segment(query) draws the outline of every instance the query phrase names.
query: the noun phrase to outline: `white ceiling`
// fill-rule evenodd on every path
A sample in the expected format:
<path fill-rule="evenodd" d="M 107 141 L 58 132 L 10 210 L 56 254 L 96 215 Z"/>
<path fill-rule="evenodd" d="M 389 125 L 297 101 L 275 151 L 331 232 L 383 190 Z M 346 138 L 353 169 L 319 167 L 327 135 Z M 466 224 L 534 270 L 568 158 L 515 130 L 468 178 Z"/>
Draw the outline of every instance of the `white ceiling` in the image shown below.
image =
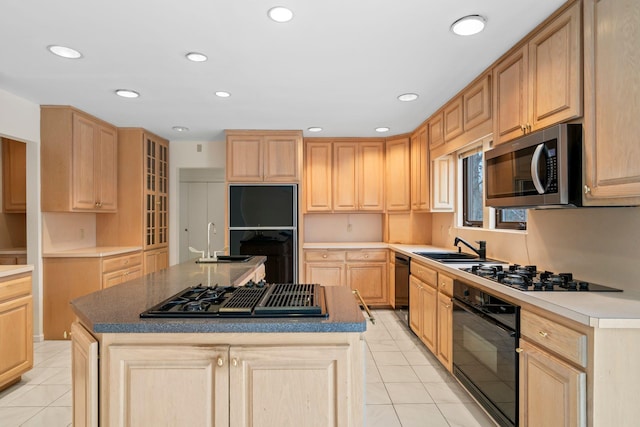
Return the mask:
<path fill-rule="evenodd" d="M 39 104 L 72 105 L 120 127 L 143 127 L 171 140 L 223 141 L 223 129 L 304 129 L 318 125 L 325 130 L 312 136 L 381 136 L 373 130 L 379 126 L 390 126 L 389 136 L 411 131 L 545 18 L 563 4 L 564 0 L 172 0 L 0 0 L 0 88 Z M 487 28 L 477 36 L 459 37 L 448 31 L 452 22 L 468 13 L 487 16 Z M 294 20 L 281 25 L 268 19 L 266 11 L 277 4 L 293 9 Z M 85 55 L 80 61 L 55 57 L 45 48 L 52 44 L 74 47 Z M 139 91 L 141 98 L 126 99 L 113 95 L 118 87 Z M 194 64 L 183 56 L 190 51 L 204 52 L 210 60 Z M 399 102 L 396 96 L 408 92 L 418 93 L 421 97 L 415 102 Z M 233 94 L 224 100 L 213 95 L 220 89 Z M 190 127 L 190 132 L 178 133 L 171 129 L 175 125 Z"/>

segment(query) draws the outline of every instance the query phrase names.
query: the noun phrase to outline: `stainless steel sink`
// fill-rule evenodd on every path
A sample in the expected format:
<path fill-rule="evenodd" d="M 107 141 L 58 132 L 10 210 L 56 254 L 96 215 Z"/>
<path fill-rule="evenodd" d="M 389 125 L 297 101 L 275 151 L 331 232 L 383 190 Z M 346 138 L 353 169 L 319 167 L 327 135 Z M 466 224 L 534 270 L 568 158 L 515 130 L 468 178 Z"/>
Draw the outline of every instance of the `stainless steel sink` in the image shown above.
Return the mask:
<path fill-rule="evenodd" d="M 426 258 L 444 263 L 454 263 L 487 262 L 500 262 L 492 259 L 481 259 L 475 254 L 471 254 L 460 252 L 450 251 L 445 252 L 416 252 L 415 254 Z"/>

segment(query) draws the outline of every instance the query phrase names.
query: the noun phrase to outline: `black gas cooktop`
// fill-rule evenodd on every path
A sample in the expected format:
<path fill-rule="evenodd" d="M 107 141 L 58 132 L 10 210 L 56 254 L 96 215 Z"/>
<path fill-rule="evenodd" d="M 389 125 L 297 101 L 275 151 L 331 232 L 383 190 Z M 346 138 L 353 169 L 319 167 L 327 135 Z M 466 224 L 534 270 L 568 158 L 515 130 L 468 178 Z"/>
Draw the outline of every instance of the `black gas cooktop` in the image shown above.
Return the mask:
<path fill-rule="evenodd" d="M 590 292 L 622 292 L 622 290 L 580 280 L 574 279 L 572 273 L 555 273 L 548 271 L 539 271 L 535 265 L 522 266 L 517 264 L 507 266 L 497 265 L 479 264 L 471 267 L 460 269 L 482 277 L 483 277 L 519 290 L 526 291 L 552 292 L 556 291 Z"/>
<path fill-rule="evenodd" d="M 328 317 L 325 303 L 324 290 L 320 285 L 312 284 L 273 284 L 262 281 L 257 283 L 251 282 L 242 287 L 224 286 L 200 286 L 189 287 L 140 314 L 140 318 L 211 318 L 294 317 Z"/>

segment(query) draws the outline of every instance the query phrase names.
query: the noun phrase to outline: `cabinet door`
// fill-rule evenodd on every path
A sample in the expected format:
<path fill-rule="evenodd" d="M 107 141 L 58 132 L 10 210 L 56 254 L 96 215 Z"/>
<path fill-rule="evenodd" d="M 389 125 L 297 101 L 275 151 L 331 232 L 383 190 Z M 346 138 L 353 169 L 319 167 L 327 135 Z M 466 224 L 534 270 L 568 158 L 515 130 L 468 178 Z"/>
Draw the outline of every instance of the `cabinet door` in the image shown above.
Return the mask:
<path fill-rule="evenodd" d="M 298 163 L 298 154 L 301 142 L 299 138 L 292 136 L 287 136 L 269 135 L 264 137 L 263 144 L 264 144 L 263 153 L 263 180 L 269 182 L 298 182 L 299 178 Z"/>
<path fill-rule="evenodd" d="M 528 93 L 528 52 L 526 46 L 512 54 L 499 63 L 493 70 L 494 94 L 494 144 L 498 144 L 523 135 L 527 129 L 528 105 L 527 99 Z"/>
<path fill-rule="evenodd" d="M 0 387 L 12 382 L 22 374 L 32 368 L 33 364 L 33 316 L 32 297 L 28 295 L 0 303 Z M 17 278 L 15 286 L 19 286 L 18 280 L 25 280 Z"/>
<path fill-rule="evenodd" d="M 429 163 L 428 159 L 429 155 L 428 144 L 427 127 L 425 126 L 414 133 L 411 138 L 411 206 L 413 210 L 428 210 L 430 201 L 429 198 L 430 193 L 429 188 Z"/>
<path fill-rule="evenodd" d="M 422 332 L 422 302 L 421 293 L 423 285 L 421 281 L 411 274 L 409 282 L 409 325 L 411 329 L 416 335 L 421 336 Z"/>
<path fill-rule="evenodd" d="M 72 345 L 71 349 L 72 365 L 73 426 L 98 427 L 98 408 L 99 404 L 98 391 L 99 384 L 98 371 L 98 343 L 94 337 L 82 326 L 75 321 L 71 326 Z"/>
<path fill-rule="evenodd" d="M 453 157 L 449 155 L 434 160 L 432 166 L 432 178 L 431 182 L 432 186 L 432 211 L 454 211 L 455 179 L 454 162 Z"/>
<path fill-rule="evenodd" d="M 439 112 L 430 120 L 428 125 L 429 139 L 429 144 L 430 150 L 444 144 L 444 122 L 443 113 Z"/>
<path fill-rule="evenodd" d="M 26 212 L 26 143 L 21 142 L 5 138 L 1 138 L 2 150 L 2 197 L 3 203 L 2 207 L 4 212 L 13 213 L 19 213 Z"/>
<path fill-rule="evenodd" d="M 576 2 L 573 6 L 548 25 L 528 43 L 529 54 L 528 58 L 529 78 L 529 114 L 532 130 L 543 128 L 553 124 L 563 122 L 582 115 L 582 80 L 580 3 Z"/>
<path fill-rule="evenodd" d="M 97 140 L 96 124 L 92 121 L 74 113 L 73 116 L 73 124 L 72 177 L 73 197 L 72 208 L 82 210 L 97 210 L 99 184 L 96 179 L 95 168 L 96 167 L 95 160 L 99 158 L 99 144 Z"/>
<path fill-rule="evenodd" d="M 334 211 L 352 211 L 357 210 L 358 190 L 358 173 L 357 160 L 358 150 L 357 143 L 345 142 L 335 142 L 333 148 L 333 207 Z"/>
<path fill-rule="evenodd" d="M 357 421 L 350 418 L 350 406 L 359 404 L 349 373 L 349 345 L 336 346 L 312 346 L 232 347 L 230 351 L 230 425 L 237 427 L 307 426 L 305 427 L 355 426 Z"/>
<path fill-rule="evenodd" d="M 168 249 L 167 247 L 155 250 L 145 251 L 143 255 L 143 268 L 144 274 L 148 274 L 168 268 Z"/>
<path fill-rule="evenodd" d="M 410 141 L 409 137 L 387 140 L 386 147 L 386 205 L 387 211 L 407 211 L 411 209 L 410 174 Z"/>
<path fill-rule="evenodd" d="M 537 347 L 521 338 L 520 343 L 521 352 L 519 362 L 520 375 L 519 408 L 519 426 L 583 426 L 587 424 L 586 413 L 586 374 Z"/>
<path fill-rule="evenodd" d="M 232 182 L 259 182 L 263 180 L 262 143 L 262 137 L 258 135 L 250 136 L 231 135 L 227 137 L 227 181 Z"/>
<path fill-rule="evenodd" d="M 359 143 L 358 152 L 359 156 L 358 169 L 358 209 L 362 211 L 384 211 L 384 187 L 385 181 L 384 142 L 380 141 L 378 142 L 363 142 Z"/>
<path fill-rule="evenodd" d="M 450 371 L 452 370 L 452 308 L 451 297 L 444 294 L 438 291 L 437 324 L 438 324 L 437 339 L 437 356 L 441 363 Z"/>
<path fill-rule="evenodd" d="M 444 137 L 445 141 L 449 141 L 459 136 L 464 132 L 463 123 L 463 102 L 462 97 L 458 97 L 447 104 L 444 110 Z"/>
<path fill-rule="evenodd" d="M 492 95 L 491 90 L 491 75 L 489 72 L 486 76 L 470 87 L 462 94 L 463 102 L 463 126 L 465 133 L 479 125 L 486 122 L 491 119 L 491 99 Z"/>
<path fill-rule="evenodd" d="M 145 169 L 144 206 L 144 237 L 143 246 L 145 250 L 167 246 L 168 238 L 168 142 L 160 140 L 146 133 L 144 137 L 145 145 Z"/>
<path fill-rule="evenodd" d="M 117 137 L 116 130 L 98 125 L 97 130 L 98 146 L 99 154 L 97 158 L 95 167 L 97 192 L 97 206 L 100 211 L 116 211 L 117 207 Z"/>
<path fill-rule="evenodd" d="M 305 190 L 306 196 L 306 212 L 329 212 L 332 208 L 332 145 L 330 141 L 314 142 L 305 142 L 305 170 L 306 186 Z"/>
<path fill-rule="evenodd" d="M 137 426 L 183 425 L 188 426 L 222 426 L 229 425 L 229 379 L 228 346 L 209 347 L 193 345 L 108 345 L 105 359 L 108 364 L 102 378 L 107 381 L 101 391 L 110 403 L 108 409 L 101 417 L 102 425 Z"/>
<path fill-rule="evenodd" d="M 435 288 L 427 284 L 423 284 L 420 296 L 422 302 L 422 329 L 420 337 L 427 347 L 432 353 L 437 354 L 437 291 Z"/>
<path fill-rule="evenodd" d="M 584 141 L 585 145 L 585 187 L 584 204 L 589 205 L 640 205 L 640 145 L 637 140 L 640 133 L 640 85 L 638 81 L 638 65 L 640 61 L 640 38 L 637 30 L 640 26 L 640 16 L 637 0 L 586 0 L 584 4 L 584 43 L 585 61 L 584 65 L 585 87 Z"/>
<path fill-rule="evenodd" d="M 344 263 L 305 263 L 305 282 L 319 284 L 326 286 L 346 286 L 345 273 L 345 267 Z"/>
<path fill-rule="evenodd" d="M 347 279 L 347 284 L 353 290 L 358 290 L 365 301 L 368 305 L 384 305 L 389 304 L 387 277 L 387 267 L 386 263 L 348 263 L 346 267 Z"/>

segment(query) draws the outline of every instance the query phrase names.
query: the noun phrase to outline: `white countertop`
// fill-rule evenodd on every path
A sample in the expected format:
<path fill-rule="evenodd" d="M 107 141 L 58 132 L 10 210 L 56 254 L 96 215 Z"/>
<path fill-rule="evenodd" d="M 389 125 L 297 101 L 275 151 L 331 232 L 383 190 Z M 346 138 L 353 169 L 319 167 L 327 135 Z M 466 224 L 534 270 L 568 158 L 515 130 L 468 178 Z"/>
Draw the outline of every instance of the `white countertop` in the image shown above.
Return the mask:
<path fill-rule="evenodd" d="M 460 270 L 460 268 L 468 268 L 474 264 L 453 263 L 445 264 L 416 255 L 415 252 L 421 252 L 451 250 L 429 245 L 394 244 L 381 242 L 326 242 L 324 243 L 307 243 L 303 244 L 303 249 L 354 249 L 387 248 L 402 253 L 418 260 L 422 263 L 437 269 L 457 276 L 490 292 L 526 306 L 528 304 L 557 314 L 585 325 L 597 328 L 640 328 L 640 291 L 608 292 L 524 292 Z"/>
<path fill-rule="evenodd" d="M 43 258 L 74 258 L 97 257 L 105 257 L 125 254 L 142 250 L 142 247 L 130 247 L 111 246 L 107 247 L 94 247 L 80 248 L 54 252 L 48 252 L 43 254 Z"/>
<path fill-rule="evenodd" d="M 10 276 L 29 272 L 33 271 L 33 265 L 0 265 L 0 278 L 2 278 Z"/>

